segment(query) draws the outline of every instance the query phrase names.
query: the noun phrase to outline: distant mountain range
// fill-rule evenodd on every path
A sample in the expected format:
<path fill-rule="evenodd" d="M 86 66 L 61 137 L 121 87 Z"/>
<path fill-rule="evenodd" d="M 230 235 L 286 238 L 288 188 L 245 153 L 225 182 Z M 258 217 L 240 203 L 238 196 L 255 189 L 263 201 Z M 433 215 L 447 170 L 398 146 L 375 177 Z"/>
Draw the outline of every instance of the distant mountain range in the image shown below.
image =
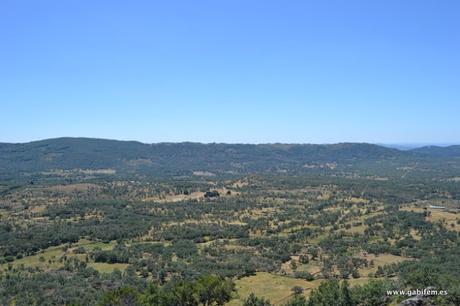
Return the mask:
<path fill-rule="evenodd" d="M 393 174 L 403 170 L 444 171 L 455 174 L 460 171 L 460 145 L 444 147 L 430 146 L 407 150 L 402 150 L 366 143 L 343 143 L 322 145 L 312 144 L 230 144 L 172 143 L 143 144 L 139 142 L 84 138 L 57 138 L 18 144 L 0 143 L 0 179 L 16 178 L 38 174 L 47 175 L 61 171 L 77 171 L 99 170 L 94 173 L 124 175 L 142 175 L 146 176 L 191 175 L 205 172 L 220 175 L 231 175 L 264 172 L 338 172 L 356 172 L 374 174 Z"/>
<path fill-rule="evenodd" d="M 398 143 L 394 144 L 382 143 L 376 143 L 385 147 L 393 148 L 401 150 L 409 150 L 416 149 L 424 147 L 438 147 L 442 148 L 447 147 L 454 145 L 455 144 L 434 144 L 428 143 L 424 144 L 418 143 Z"/>

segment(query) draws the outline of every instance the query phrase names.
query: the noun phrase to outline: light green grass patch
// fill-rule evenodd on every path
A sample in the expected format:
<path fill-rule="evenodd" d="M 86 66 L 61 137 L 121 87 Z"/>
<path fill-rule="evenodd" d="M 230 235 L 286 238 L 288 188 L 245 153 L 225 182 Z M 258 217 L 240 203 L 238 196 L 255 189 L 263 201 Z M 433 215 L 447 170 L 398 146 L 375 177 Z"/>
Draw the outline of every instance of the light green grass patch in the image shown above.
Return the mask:
<path fill-rule="evenodd" d="M 124 271 L 128 266 L 128 264 L 120 263 L 112 263 L 114 264 L 106 263 L 101 263 L 91 262 L 87 265 L 93 268 L 102 273 L 111 273 L 115 270 L 117 269 L 121 271 Z"/>
<path fill-rule="evenodd" d="M 252 293 L 259 297 L 263 297 L 270 300 L 275 305 L 281 304 L 287 301 L 291 294 L 291 290 L 295 285 L 304 288 L 306 295 L 312 289 L 318 287 L 321 281 L 322 280 L 316 280 L 309 282 L 305 280 L 288 277 L 265 272 L 259 272 L 253 276 L 245 277 L 235 281 L 236 285 L 237 294 L 236 298 L 229 302 L 228 305 L 231 306 L 243 305 L 245 299 Z"/>

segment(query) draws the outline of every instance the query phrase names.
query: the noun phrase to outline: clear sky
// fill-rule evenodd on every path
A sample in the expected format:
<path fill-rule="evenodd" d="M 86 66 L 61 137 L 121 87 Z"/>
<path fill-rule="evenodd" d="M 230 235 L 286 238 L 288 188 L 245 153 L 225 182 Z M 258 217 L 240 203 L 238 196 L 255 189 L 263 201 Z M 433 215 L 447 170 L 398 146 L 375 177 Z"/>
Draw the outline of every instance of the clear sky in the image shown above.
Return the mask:
<path fill-rule="evenodd" d="M 78 136 L 138 140 L 145 142 L 180 141 L 259 143 L 266 142 L 326 143 L 348 141 L 383 143 L 460 143 L 460 1 L 429 0 L 295 1 L 246 0 L 178 1 L 54 0 L 1 0 L 0 8 L 0 142 L 20 142 L 62 136 Z"/>

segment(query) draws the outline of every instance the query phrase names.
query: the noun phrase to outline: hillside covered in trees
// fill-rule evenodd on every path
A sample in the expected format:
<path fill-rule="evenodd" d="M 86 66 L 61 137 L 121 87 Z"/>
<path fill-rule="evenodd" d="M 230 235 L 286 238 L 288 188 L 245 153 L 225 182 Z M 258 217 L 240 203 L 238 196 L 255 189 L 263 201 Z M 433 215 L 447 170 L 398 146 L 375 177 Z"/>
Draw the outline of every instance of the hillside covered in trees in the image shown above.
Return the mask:
<path fill-rule="evenodd" d="M 70 172 L 123 176 L 154 176 L 189 175 L 193 173 L 207 173 L 211 175 L 237 175 L 253 173 L 283 172 L 296 173 L 334 173 L 340 175 L 351 173 L 398 175 L 418 174 L 428 172 L 437 173 L 441 169 L 445 171 L 456 171 L 460 170 L 459 146 L 443 147 L 426 147 L 405 151 L 364 143 L 345 143 L 325 145 L 303 144 L 221 144 L 175 143 L 144 144 L 139 142 L 81 138 L 59 138 L 18 144 L 0 143 L 0 175 L 2 179 L 22 178 L 44 173 L 49 176 L 63 175 Z"/>

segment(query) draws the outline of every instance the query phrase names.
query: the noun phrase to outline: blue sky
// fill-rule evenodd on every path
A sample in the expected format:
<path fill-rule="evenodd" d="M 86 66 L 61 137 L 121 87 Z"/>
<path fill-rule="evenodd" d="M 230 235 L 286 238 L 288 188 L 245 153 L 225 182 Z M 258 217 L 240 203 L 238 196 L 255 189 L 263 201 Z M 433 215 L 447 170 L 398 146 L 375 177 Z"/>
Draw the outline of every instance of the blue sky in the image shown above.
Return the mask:
<path fill-rule="evenodd" d="M 347 141 L 382 143 L 460 143 L 460 2 L 439 0 L 313 1 L 228 0 L 212 1 L 185 1 L 3 0 L 0 4 L 0 142 L 20 142 L 62 136 L 78 136 L 138 140 L 145 142 L 181 141 L 262 143 L 267 142 L 326 143 Z"/>

